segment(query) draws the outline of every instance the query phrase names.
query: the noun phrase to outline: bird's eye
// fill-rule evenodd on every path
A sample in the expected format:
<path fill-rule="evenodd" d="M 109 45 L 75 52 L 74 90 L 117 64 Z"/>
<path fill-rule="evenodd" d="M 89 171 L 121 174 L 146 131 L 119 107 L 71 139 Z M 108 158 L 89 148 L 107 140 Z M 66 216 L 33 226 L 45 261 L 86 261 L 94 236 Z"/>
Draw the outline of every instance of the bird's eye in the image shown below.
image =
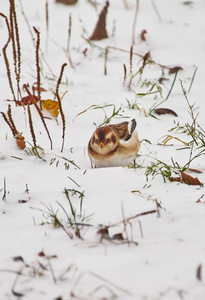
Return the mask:
<path fill-rule="evenodd" d="M 108 137 L 107 142 L 110 142 L 110 138 L 109 139 Z"/>

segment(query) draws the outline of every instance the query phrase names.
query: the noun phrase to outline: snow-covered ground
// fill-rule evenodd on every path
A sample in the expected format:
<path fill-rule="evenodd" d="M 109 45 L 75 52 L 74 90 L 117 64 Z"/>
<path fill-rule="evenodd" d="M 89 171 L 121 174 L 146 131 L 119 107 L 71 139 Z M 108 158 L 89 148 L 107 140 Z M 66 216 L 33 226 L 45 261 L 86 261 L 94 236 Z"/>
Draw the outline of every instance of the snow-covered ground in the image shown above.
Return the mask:
<path fill-rule="evenodd" d="M 59 90 L 60 97 L 67 91 L 62 100 L 66 123 L 65 145 L 62 153 L 62 121 L 59 114 L 57 123 L 45 110 L 43 114 L 50 118 L 45 120 L 53 142 L 52 151 L 47 134 L 35 107 L 30 105 L 37 144 L 44 150 L 39 150 L 40 158 L 31 153 L 33 142 L 30 131 L 27 110 L 8 101 L 13 99 L 9 86 L 2 50 L 0 58 L 0 84 L 1 88 L 0 111 L 6 113 L 10 103 L 16 128 L 26 139 L 26 150 L 19 149 L 9 127 L 0 114 L 0 299 L 9 299 L 86 299 L 199 300 L 205 299 L 204 271 L 205 263 L 205 208 L 203 195 L 205 191 L 204 186 L 192 186 L 177 182 L 164 182 L 162 175 L 145 177 L 146 168 L 158 159 L 171 167 L 172 161 L 183 167 L 189 160 L 190 149 L 177 150 L 185 146 L 180 141 L 190 142 L 191 137 L 184 133 L 169 130 L 177 125 L 192 124 L 189 107 L 182 90 L 180 79 L 186 91 L 192 86 L 187 96 L 202 129 L 205 128 L 204 112 L 205 40 L 204 32 L 205 22 L 204 14 L 205 4 L 204 0 L 192 1 L 168 0 L 164 1 L 140 1 L 135 30 L 132 63 L 132 75 L 136 74 L 143 63 L 141 57 L 150 52 L 154 64 L 146 66 L 140 80 L 139 74 L 134 76 L 130 85 L 130 49 L 132 42 L 132 32 L 136 1 L 127 1 L 129 8 L 125 8 L 125 1 L 111 0 L 108 10 L 107 21 L 108 39 L 90 43 L 86 40 L 92 33 L 105 1 L 99 1 L 96 10 L 90 1 L 81 0 L 74 6 L 67 6 L 48 0 L 49 29 L 46 35 L 45 1 L 20 0 L 34 37 L 33 25 L 40 31 L 41 50 L 49 66 L 43 61 L 41 83 L 46 92 L 41 93 L 42 99 L 53 99 L 56 85 L 62 64 L 67 63 Z M 87 153 L 87 144 L 95 128 L 112 115 L 114 109 L 120 112 L 110 120 L 112 124 L 133 118 L 137 119 L 137 129 L 141 143 L 139 155 L 136 160 L 137 168 L 119 168 L 92 169 Z M 36 81 L 35 48 L 21 9 L 20 1 L 16 0 L 16 6 L 22 55 L 21 76 L 21 86 L 28 83 L 30 88 Z M 169 73 L 166 67 L 162 75 L 160 65 L 170 67 L 181 66 L 167 101 L 158 106 L 171 109 L 177 113 L 177 117 L 171 114 L 150 116 L 150 109 L 164 100 L 170 91 L 175 75 Z M 140 86 L 146 79 L 159 84 L 158 79 L 163 76 L 167 79 L 162 86 L 162 98 L 159 93 L 147 95 L 149 88 Z M 188 171 L 190 175 L 204 182 L 205 164 L 204 155 L 192 161 L 190 167 L 199 170 L 199 174 Z M 5 20 L 0 17 L 0 49 L 4 47 L 8 37 Z M 72 20 L 70 44 L 71 65 L 66 54 L 68 35 L 69 13 Z M 0 12 L 9 16 L 9 0 L 0 0 Z M 8 51 L 13 83 L 16 89 L 11 47 L 10 43 Z M 160 145 L 167 134 L 179 139 L 171 139 L 166 146 Z M 107 71 L 104 76 L 105 50 L 108 45 Z M 147 31 L 145 42 L 139 37 L 143 29 Z M 126 65 L 127 77 L 124 83 L 124 65 Z M 139 97 L 138 93 L 146 93 L 145 97 Z M 72 229 L 69 220 L 75 223 Z M 161 17 L 157 13 L 154 2 Z M 196 203 L 200 197 L 202 202 Z"/>

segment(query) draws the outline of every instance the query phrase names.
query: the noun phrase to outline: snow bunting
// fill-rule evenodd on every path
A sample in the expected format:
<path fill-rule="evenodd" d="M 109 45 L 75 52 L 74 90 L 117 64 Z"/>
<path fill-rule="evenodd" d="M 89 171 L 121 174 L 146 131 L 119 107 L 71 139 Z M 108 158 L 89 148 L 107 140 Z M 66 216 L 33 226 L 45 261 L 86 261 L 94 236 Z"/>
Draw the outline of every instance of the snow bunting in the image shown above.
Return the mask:
<path fill-rule="evenodd" d="M 140 144 L 137 132 L 135 131 L 136 125 L 136 120 L 134 119 L 130 122 L 123 122 L 119 124 L 114 124 L 101 127 L 97 128 L 93 134 L 89 142 L 88 147 L 88 154 L 91 160 L 92 166 L 99 167 L 107 167 L 126 166 L 134 160 L 138 153 L 140 146 Z"/>

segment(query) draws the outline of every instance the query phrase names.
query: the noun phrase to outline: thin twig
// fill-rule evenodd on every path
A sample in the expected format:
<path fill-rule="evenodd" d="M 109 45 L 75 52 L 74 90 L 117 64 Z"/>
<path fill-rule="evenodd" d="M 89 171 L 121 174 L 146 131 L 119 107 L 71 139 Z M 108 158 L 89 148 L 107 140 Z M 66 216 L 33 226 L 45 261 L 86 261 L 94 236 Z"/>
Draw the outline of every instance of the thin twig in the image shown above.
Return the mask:
<path fill-rule="evenodd" d="M 139 0 L 136 0 L 136 5 L 134 18 L 133 22 L 132 31 L 132 44 L 135 44 L 135 29 L 136 25 L 137 17 L 139 10 Z"/>
<path fill-rule="evenodd" d="M 10 67 L 8 58 L 7 57 L 6 50 L 11 39 L 11 33 L 8 19 L 4 14 L 0 13 L 0 17 L 1 15 L 5 20 L 7 26 L 8 32 L 8 39 L 2 50 L 3 54 L 6 67 L 7 72 L 7 76 L 9 83 L 10 88 L 13 96 L 14 100 L 16 100 L 15 91 L 14 93 L 13 83 L 12 83 Z"/>
<path fill-rule="evenodd" d="M 48 0 L 46 0 L 45 8 L 46 14 L 46 41 L 45 52 L 47 52 L 48 48 L 49 34 L 49 13 Z"/>
<path fill-rule="evenodd" d="M 42 122 L 47 133 L 49 140 L 50 140 L 51 148 L 52 150 L 52 140 L 48 129 L 46 124 L 42 113 L 36 102 L 35 98 L 33 96 L 26 85 L 24 83 L 23 87 L 26 91 L 27 92 L 29 97 L 31 101 L 34 105 L 37 111 L 38 112 Z"/>
<path fill-rule="evenodd" d="M 162 22 L 162 19 L 158 9 L 154 0 L 151 0 L 152 4 L 153 7 L 160 22 L 161 20 Z"/>
<path fill-rule="evenodd" d="M 36 62 L 37 78 L 37 88 L 38 96 L 40 103 L 40 107 L 42 111 L 41 95 L 41 89 L 40 87 L 41 83 L 40 70 L 39 57 L 40 41 L 40 33 L 34 26 L 33 28 L 37 36 L 36 45 Z"/>
<path fill-rule="evenodd" d="M 62 107 L 61 103 L 61 99 L 59 95 L 59 88 L 62 78 L 64 69 L 67 65 L 68 64 L 64 63 L 61 68 L 60 76 L 59 76 L 56 87 L 56 96 L 58 101 L 59 109 L 59 110 L 61 117 L 63 125 L 63 132 L 62 137 L 63 141 L 62 143 L 61 152 L 63 152 L 64 145 L 65 139 L 65 118 Z"/>
<path fill-rule="evenodd" d="M 34 131 L 32 119 L 30 108 L 29 104 L 28 106 L 27 104 L 27 109 L 29 121 L 29 125 L 32 138 L 34 146 L 35 147 L 37 147 L 36 142 L 36 137 Z"/>

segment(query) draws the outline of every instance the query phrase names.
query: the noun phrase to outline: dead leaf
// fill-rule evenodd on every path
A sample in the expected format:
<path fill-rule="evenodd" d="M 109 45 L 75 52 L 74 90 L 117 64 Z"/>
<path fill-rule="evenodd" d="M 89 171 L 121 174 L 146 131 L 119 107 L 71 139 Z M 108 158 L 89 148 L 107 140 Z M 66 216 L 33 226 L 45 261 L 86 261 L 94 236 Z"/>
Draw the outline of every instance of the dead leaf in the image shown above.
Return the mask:
<path fill-rule="evenodd" d="M 179 66 L 176 66 L 169 69 L 169 74 L 173 74 L 179 71 L 179 70 L 183 70 L 183 68 Z"/>
<path fill-rule="evenodd" d="M 116 233 L 118 234 L 114 234 L 112 237 L 113 240 L 124 240 L 122 233 Z"/>
<path fill-rule="evenodd" d="M 146 37 L 147 31 L 145 29 L 141 31 L 140 37 L 142 41 L 146 41 Z"/>
<path fill-rule="evenodd" d="M 44 252 L 45 251 L 40 251 L 38 254 L 38 256 L 43 257 L 45 257 L 46 256 Z"/>
<path fill-rule="evenodd" d="M 44 100 L 40 101 L 42 102 L 42 107 L 48 111 L 53 117 L 57 117 L 59 113 L 59 104 L 58 102 L 53 100 L 47 99 L 48 100 Z"/>
<path fill-rule="evenodd" d="M 16 138 L 16 142 L 17 146 L 21 149 L 25 149 L 26 145 L 25 143 L 25 139 L 22 135 L 22 133 L 17 133 Z"/>
<path fill-rule="evenodd" d="M 24 262 L 24 260 L 22 256 L 15 256 L 14 258 L 13 256 L 13 261 L 16 262 Z"/>
<path fill-rule="evenodd" d="M 202 171 L 196 169 L 190 168 L 188 170 L 195 173 L 202 173 Z"/>
<path fill-rule="evenodd" d="M 99 18 L 96 25 L 94 30 L 92 34 L 89 39 L 92 40 L 101 40 L 107 38 L 108 38 L 108 36 L 106 28 L 106 17 L 109 4 L 109 1 L 106 1 L 106 3 L 101 12 L 100 13 Z"/>
<path fill-rule="evenodd" d="M 97 232 L 97 234 L 100 234 L 102 236 L 106 236 L 104 235 L 109 236 L 109 232 L 107 227 L 102 227 L 104 228 L 100 228 Z"/>
<path fill-rule="evenodd" d="M 171 114 L 175 116 L 178 116 L 176 112 L 170 109 L 166 108 L 157 108 L 153 110 L 155 111 L 154 112 L 159 115 L 164 114 Z"/>
<path fill-rule="evenodd" d="M 174 181 L 178 182 L 182 182 L 188 185 L 199 185 L 201 186 L 202 184 L 196 176 L 195 178 L 187 174 L 182 171 L 180 171 L 181 175 L 181 177 L 171 177 L 171 180 Z"/>
<path fill-rule="evenodd" d="M 24 106 L 33 104 L 31 100 L 30 101 L 30 96 L 26 96 L 24 97 L 19 101 L 16 100 L 15 102 L 17 106 Z M 37 96 L 33 95 L 32 96 L 35 100 L 37 103 L 39 100 L 39 98 Z"/>
<path fill-rule="evenodd" d="M 192 185 L 202 185 L 202 184 L 196 176 L 195 178 L 189 175 L 188 175 L 181 171 L 181 173 L 182 179 L 185 184 Z"/>
<path fill-rule="evenodd" d="M 42 87 L 40 87 L 40 91 L 42 92 L 46 92 L 46 89 Z M 32 87 L 34 91 L 38 91 L 38 87 L 36 86 L 34 86 Z"/>
<path fill-rule="evenodd" d="M 161 84 L 165 81 L 169 81 L 169 79 L 164 77 L 160 77 L 158 80 L 160 84 L 161 82 Z"/>

